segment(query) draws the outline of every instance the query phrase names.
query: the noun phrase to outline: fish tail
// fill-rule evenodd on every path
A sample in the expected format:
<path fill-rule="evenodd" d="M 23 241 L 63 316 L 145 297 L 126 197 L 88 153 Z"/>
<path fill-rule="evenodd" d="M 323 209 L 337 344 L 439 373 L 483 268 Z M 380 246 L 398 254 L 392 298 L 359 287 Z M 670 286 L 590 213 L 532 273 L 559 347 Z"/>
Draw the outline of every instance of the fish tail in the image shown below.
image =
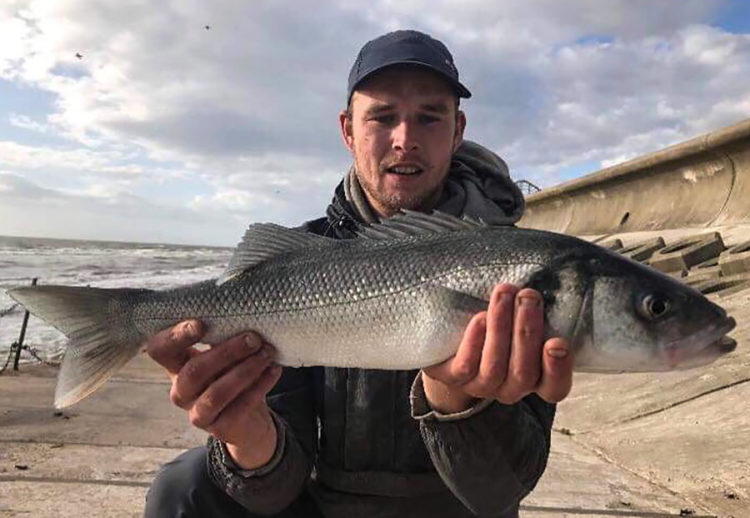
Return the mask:
<path fill-rule="evenodd" d="M 9 295 L 32 313 L 64 333 L 69 339 L 58 377 L 54 403 L 57 408 L 70 406 L 91 394 L 136 354 L 144 337 L 132 323 L 130 315 L 134 296 L 148 290 L 113 289 L 55 286 L 33 286 L 16 288 L 8 291 Z"/>

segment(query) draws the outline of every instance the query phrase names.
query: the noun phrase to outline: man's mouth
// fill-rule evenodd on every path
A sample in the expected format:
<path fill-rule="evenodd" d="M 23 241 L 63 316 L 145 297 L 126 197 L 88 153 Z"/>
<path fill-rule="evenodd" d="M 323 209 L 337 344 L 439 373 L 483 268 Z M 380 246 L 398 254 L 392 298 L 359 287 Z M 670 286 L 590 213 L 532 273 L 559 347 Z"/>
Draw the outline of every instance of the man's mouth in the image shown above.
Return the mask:
<path fill-rule="evenodd" d="M 423 170 L 420 166 L 416 165 L 394 165 L 387 168 L 386 167 L 386 171 L 390 173 L 402 175 L 413 175 L 421 173 Z"/>

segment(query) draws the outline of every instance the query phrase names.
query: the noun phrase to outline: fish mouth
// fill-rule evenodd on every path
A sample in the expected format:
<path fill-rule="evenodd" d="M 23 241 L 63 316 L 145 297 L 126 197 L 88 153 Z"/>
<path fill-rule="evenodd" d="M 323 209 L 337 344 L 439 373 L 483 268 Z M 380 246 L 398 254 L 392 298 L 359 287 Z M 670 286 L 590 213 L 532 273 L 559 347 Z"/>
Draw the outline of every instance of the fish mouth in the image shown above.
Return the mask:
<path fill-rule="evenodd" d="M 667 343 L 664 349 L 665 358 L 671 369 L 684 369 L 704 365 L 713 361 L 719 357 L 736 350 L 737 342 L 726 334 L 736 327 L 736 321 L 731 317 L 725 317 L 720 323 L 712 325 L 698 331 L 687 337 Z"/>
<path fill-rule="evenodd" d="M 727 336 L 723 336 L 716 344 L 717 347 L 722 354 L 730 353 L 736 349 L 737 344 L 736 340 L 732 339 L 733 338 Z"/>

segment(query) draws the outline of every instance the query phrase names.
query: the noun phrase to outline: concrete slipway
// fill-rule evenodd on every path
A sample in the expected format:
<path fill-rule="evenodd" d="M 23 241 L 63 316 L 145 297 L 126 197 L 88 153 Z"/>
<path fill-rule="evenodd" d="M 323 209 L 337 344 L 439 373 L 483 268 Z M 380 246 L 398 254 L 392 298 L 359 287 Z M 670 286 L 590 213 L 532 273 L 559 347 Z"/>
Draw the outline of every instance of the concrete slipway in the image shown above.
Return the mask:
<path fill-rule="evenodd" d="M 525 518 L 570 517 L 647 517 L 692 516 L 750 517 L 750 448 L 746 445 L 750 423 L 750 346 L 750 289 L 743 283 L 708 295 L 727 308 L 739 323 L 732 335 L 738 342 L 737 350 L 708 367 L 675 373 L 614 375 L 576 374 L 572 395 L 559 406 L 548 469 L 535 491 L 525 500 L 522 513 Z M 167 380 L 155 364 L 140 355 L 96 394 L 69 410 L 57 414 L 51 406 L 56 368 L 40 365 L 23 365 L 19 374 L 7 371 L 0 377 L 0 516 L 47 517 L 91 515 L 113 517 L 140 516 L 147 486 L 161 464 L 204 440 L 203 434 L 190 427 L 183 413 L 169 404 Z M 583 235 L 604 243 L 619 237 L 625 246 L 660 235 L 668 245 L 687 235 L 718 231 L 727 247 L 750 239 L 750 120 L 740 124 L 532 196 L 522 225 Z"/>

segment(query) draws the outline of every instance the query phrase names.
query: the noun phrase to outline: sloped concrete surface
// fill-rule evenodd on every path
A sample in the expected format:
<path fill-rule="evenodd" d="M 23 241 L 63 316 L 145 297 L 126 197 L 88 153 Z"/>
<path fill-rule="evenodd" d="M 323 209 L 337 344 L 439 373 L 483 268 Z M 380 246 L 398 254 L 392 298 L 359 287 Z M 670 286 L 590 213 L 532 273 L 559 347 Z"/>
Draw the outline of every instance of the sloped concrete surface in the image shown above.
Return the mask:
<path fill-rule="evenodd" d="M 574 438 L 558 432 L 553 435 L 553 447 L 549 460 L 548 470 L 533 493 L 524 503 L 523 517 L 592 516 L 671 516 L 678 515 L 682 509 L 695 508 L 687 499 L 665 487 L 608 460 L 599 452 Z"/>
<path fill-rule="evenodd" d="M 19 518 L 42 518 L 91 516 L 107 518 L 133 518 L 142 516 L 142 504 L 146 490 L 139 487 L 126 487 L 114 485 L 96 485 L 87 483 L 34 482 L 0 482 L 0 516 Z"/>
<path fill-rule="evenodd" d="M 77 443 L 95 445 L 130 445 L 184 448 L 194 443 L 201 436 L 190 426 L 184 413 L 170 404 L 168 397 L 169 385 L 165 374 L 159 371 L 157 365 L 141 355 L 92 396 L 72 407 L 56 412 L 53 405 L 56 369 L 44 366 L 22 366 L 21 375 L 3 374 L 0 378 L 0 425 L 2 429 L 2 440 Z M 138 423 L 148 423 L 148 426 L 132 426 Z"/>
<path fill-rule="evenodd" d="M 0 376 L 0 516 L 37 517 L 79 517 L 86 513 L 99 517 L 141 517 L 147 488 L 160 466 L 186 449 L 205 443 L 205 434 L 190 426 L 184 413 L 169 403 L 167 379 L 159 367 L 144 356 L 139 356 L 98 392 L 74 407 L 58 413 L 52 405 L 57 368 L 38 365 L 22 365 L 19 373 L 7 372 Z"/>

